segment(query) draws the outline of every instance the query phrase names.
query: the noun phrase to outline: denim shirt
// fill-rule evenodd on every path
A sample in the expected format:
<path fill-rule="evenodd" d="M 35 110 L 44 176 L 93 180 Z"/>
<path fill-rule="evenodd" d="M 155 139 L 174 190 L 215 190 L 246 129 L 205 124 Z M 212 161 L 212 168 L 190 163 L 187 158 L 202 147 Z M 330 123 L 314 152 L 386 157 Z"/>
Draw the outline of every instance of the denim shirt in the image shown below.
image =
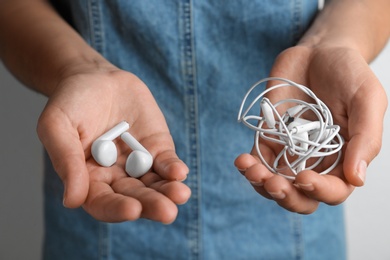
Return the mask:
<path fill-rule="evenodd" d="M 96 221 L 81 209 L 71 210 L 62 208 L 62 186 L 47 157 L 45 181 L 45 232 L 44 255 L 46 259 L 345 259 L 345 252 L 343 208 L 323 205 L 312 215 L 306 216 L 288 212 L 274 202 L 261 197 L 237 171 L 233 164 L 235 157 L 241 153 L 250 151 L 253 144 L 253 132 L 235 121 L 241 101 L 245 93 L 254 82 L 267 76 L 276 56 L 285 49 L 294 45 L 308 27 L 317 13 L 317 0 L 237 0 L 233 1 L 211 0 L 77 0 L 52 0 L 53 4 L 64 18 L 76 29 L 89 44 L 115 65 L 140 77 L 149 87 L 165 116 L 174 140 L 178 155 L 191 168 L 186 183 L 193 193 L 187 204 L 179 206 L 178 219 L 169 226 L 143 219 L 133 222 L 112 224 Z"/>

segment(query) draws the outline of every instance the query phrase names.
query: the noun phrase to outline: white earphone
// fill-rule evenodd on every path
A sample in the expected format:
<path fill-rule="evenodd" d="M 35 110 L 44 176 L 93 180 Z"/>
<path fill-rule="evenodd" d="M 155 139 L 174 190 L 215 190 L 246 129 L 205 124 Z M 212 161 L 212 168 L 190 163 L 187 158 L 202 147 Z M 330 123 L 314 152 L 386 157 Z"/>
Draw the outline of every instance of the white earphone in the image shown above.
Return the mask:
<path fill-rule="evenodd" d="M 129 132 L 125 132 L 121 135 L 121 139 L 133 150 L 127 158 L 126 163 L 125 169 L 127 173 L 131 176 L 136 178 L 140 177 L 146 173 L 151 167 L 153 162 L 153 159 L 151 155 L 133 136 Z"/>
<path fill-rule="evenodd" d="M 125 169 L 128 175 L 135 178 L 138 178 L 145 174 L 151 167 L 153 163 L 153 159 L 151 155 L 127 130 L 129 129 L 129 125 L 126 121 L 122 121 L 104 134 L 96 139 L 93 143 L 91 149 L 92 155 L 96 162 L 102 166 L 109 167 L 115 163 L 117 159 L 117 149 L 113 140 L 120 136 L 123 141 L 133 150 L 128 157 L 126 163 Z"/>
<path fill-rule="evenodd" d="M 339 125 L 333 125 L 333 119 L 330 111 L 326 105 L 308 88 L 289 80 L 281 78 L 265 78 L 252 86 L 243 99 L 239 112 L 238 121 L 243 123 L 248 127 L 256 132 L 255 146 L 259 157 L 265 166 L 272 172 L 293 180 L 298 173 L 305 169 L 314 169 L 323 161 L 324 157 L 337 153 L 339 153 L 332 165 L 319 174 L 326 174 L 335 168 L 341 158 L 341 149 L 344 143 L 343 139 L 339 133 L 340 129 Z M 264 95 L 280 87 L 294 87 L 299 89 L 309 96 L 315 103 L 310 103 L 296 99 L 284 99 L 273 103 Z M 264 158 L 259 147 L 261 140 L 273 142 L 281 146 L 281 150 L 271 165 Z M 282 81 L 283 83 L 275 85 L 265 90 L 261 94 L 257 95 L 244 112 L 244 106 L 249 96 L 255 88 L 262 84 L 274 80 Z M 250 111 L 259 100 L 261 111 L 263 116 L 253 115 L 247 115 Z M 302 117 L 309 113 L 316 118 L 313 122 Z M 278 110 L 278 106 L 280 111 L 283 107 L 290 107 L 281 115 Z M 308 158 L 317 158 L 313 163 L 307 165 Z M 257 124 L 252 124 L 254 120 Z M 264 127 L 264 122 L 267 127 Z"/>

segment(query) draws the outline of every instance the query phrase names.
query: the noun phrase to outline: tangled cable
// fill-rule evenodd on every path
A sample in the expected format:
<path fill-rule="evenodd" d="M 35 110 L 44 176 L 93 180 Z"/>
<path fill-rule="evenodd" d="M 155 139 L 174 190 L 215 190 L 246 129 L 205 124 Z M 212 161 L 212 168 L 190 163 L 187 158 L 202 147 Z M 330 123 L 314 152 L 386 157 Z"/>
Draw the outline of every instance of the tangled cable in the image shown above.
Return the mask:
<path fill-rule="evenodd" d="M 238 116 L 238 121 L 255 131 L 255 146 L 259 157 L 265 166 L 272 172 L 293 180 L 300 171 L 307 169 L 311 170 L 318 166 L 324 159 L 327 156 L 338 153 L 337 157 L 332 164 L 318 174 L 327 174 L 335 168 L 341 157 L 341 149 L 344 143 L 343 139 L 339 133 L 340 129 L 339 125 L 333 125 L 333 119 L 329 109 L 309 88 L 286 79 L 273 77 L 263 79 L 254 84 L 245 95 L 240 108 Z M 273 90 L 283 87 L 295 87 L 299 89 L 311 98 L 315 102 L 309 103 L 305 101 L 291 98 L 278 101 L 273 104 L 265 95 Z M 272 163 L 268 163 L 261 152 L 259 144 L 267 141 L 279 145 L 281 150 Z M 244 111 L 244 106 L 249 96 L 253 91 L 257 87 L 264 83 L 275 80 L 284 82 L 270 87 L 257 96 Z M 260 104 L 262 116 L 248 114 L 258 101 Z M 303 117 L 313 117 L 313 114 L 316 119 L 311 121 Z M 307 161 L 311 158 L 315 158 L 315 160 L 311 160 L 309 165 Z M 277 107 L 285 112 L 280 113 Z M 289 107 L 283 110 L 282 107 Z"/>

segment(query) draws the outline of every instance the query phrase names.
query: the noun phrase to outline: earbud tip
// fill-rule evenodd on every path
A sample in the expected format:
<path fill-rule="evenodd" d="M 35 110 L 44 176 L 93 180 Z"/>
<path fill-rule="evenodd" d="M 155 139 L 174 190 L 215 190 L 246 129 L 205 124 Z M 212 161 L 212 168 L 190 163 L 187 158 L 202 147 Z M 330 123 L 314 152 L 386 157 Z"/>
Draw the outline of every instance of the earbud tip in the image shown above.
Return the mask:
<path fill-rule="evenodd" d="M 129 176 L 136 178 L 138 178 L 144 175 L 151 168 L 153 163 L 153 159 L 151 155 L 142 151 L 133 151 L 129 156 L 126 162 L 126 171 Z"/>
<path fill-rule="evenodd" d="M 92 154 L 93 157 L 98 164 L 105 167 L 109 167 L 113 165 L 116 162 L 117 158 L 117 152 L 115 144 L 113 142 L 109 141 L 98 140 L 93 143 L 91 148 Z"/>

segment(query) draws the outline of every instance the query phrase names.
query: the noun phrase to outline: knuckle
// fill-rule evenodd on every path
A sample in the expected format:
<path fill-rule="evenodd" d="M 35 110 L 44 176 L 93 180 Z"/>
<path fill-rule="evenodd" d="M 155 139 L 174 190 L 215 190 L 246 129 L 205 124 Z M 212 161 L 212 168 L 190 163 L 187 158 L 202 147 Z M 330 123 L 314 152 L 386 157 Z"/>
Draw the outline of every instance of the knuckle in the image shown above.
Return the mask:
<path fill-rule="evenodd" d="M 369 147 L 373 155 L 373 156 L 377 156 L 379 153 L 382 147 L 382 139 L 380 138 L 374 138 L 370 140 Z"/>

